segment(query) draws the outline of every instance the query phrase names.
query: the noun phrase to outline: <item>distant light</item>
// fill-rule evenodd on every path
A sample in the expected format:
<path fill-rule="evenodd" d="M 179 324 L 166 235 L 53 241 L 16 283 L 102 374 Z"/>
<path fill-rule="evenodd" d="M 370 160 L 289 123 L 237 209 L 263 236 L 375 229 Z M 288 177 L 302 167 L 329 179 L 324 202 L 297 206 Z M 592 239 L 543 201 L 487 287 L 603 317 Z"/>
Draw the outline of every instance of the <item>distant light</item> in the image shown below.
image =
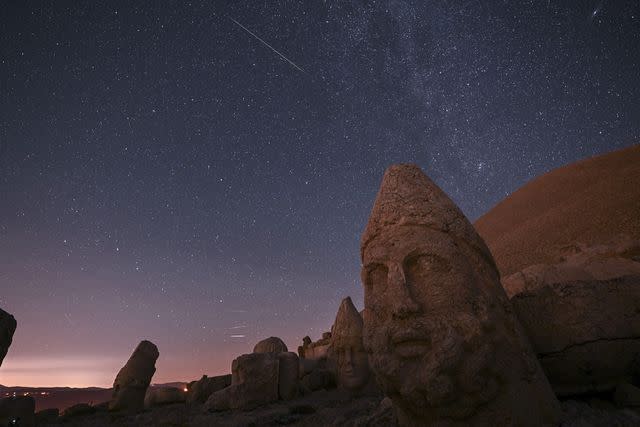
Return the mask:
<path fill-rule="evenodd" d="M 185 387 L 183 390 L 184 392 L 188 392 L 188 388 Z"/>

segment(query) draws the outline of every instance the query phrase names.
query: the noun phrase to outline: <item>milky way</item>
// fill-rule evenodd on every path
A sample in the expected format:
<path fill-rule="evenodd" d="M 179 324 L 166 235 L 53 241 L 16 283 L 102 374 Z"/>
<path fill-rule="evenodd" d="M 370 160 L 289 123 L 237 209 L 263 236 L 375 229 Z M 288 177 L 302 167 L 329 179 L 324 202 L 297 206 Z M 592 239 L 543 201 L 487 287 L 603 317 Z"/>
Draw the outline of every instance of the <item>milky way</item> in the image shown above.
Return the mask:
<path fill-rule="evenodd" d="M 84 2 L 69 8 L 60 2 L 12 2 L 1 11 L 0 116 L 0 306 L 19 320 L 14 343 L 0 371 L 0 384 L 108 385 L 140 339 L 151 339 L 161 349 L 155 381 L 186 380 L 228 371 L 232 357 L 250 351 L 257 340 L 272 335 L 281 336 L 293 351 L 307 333 L 314 339 L 330 327 L 341 299 L 350 294 L 361 309 L 359 239 L 385 167 L 394 162 L 416 162 L 447 192 L 473 221 L 529 179 L 571 161 L 640 142 L 640 3 L 636 1 L 551 1 L 385 2 Z M 303 70 L 298 70 L 228 19 L 233 17 Z"/>

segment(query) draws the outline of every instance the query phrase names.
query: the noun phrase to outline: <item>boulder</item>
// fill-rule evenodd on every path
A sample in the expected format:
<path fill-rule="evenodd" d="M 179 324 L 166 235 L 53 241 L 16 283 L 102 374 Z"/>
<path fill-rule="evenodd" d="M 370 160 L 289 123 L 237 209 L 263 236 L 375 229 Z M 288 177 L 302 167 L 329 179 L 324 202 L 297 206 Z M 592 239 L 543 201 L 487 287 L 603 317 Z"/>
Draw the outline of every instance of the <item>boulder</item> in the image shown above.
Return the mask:
<path fill-rule="evenodd" d="M 17 326 L 17 323 L 14 317 L 8 313 L 0 309 L 0 366 L 2 366 L 3 359 L 4 359 L 12 342 L 12 339 Z"/>
<path fill-rule="evenodd" d="M 294 352 L 283 352 L 278 355 L 279 359 L 279 381 L 278 379 L 279 397 L 282 400 L 291 400 L 297 396 L 299 385 L 299 358 Z"/>
<path fill-rule="evenodd" d="M 280 338 L 276 337 L 270 337 L 261 341 L 256 344 L 253 350 L 254 353 L 275 353 L 288 352 L 287 346 L 285 344 Z"/>
<path fill-rule="evenodd" d="M 63 411 L 63 417 L 67 418 L 86 415 L 92 414 L 96 412 L 96 409 L 92 406 L 86 403 L 78 403 L 69 407 Z"/>
<path fill-rule="evenodd" d="M 205 403 L 210 396 L 215 392 L 223 389 L 231 385 L 232 374 L 210 377 L 205 375 L 199 380 L 192 383 L 188 388 L 189 390 L 187 394 L 187 403 Z"/>
<path fill-rule="evenodd" d="M 618 384 L 636 380 L 640 373 L 640 275 L 633 275 L 607 280 L 592 280 L 561 282 L 536 287 L 517 294 L 511 298 L 512 305 L 530 339 L 534 349 L 555 392 L 560 396 L 568 396 L 586 393 L 613 391 Z"/>
<path fill-rule="evenodd" d="M 10 426 L 14 425 L 22 427 L 32 427 L 36 425 L 35 414 L 35 399 L 31 396 L 16 396 L 0 399 L 0 425 L 5 426 Z"/>
<path fill-rule="evenodd" d="M 136 348 L 130 358 L 117 375 L 113 385 L 113 395 L 108 410 L 115 411 L 135 412 L 140 411 L 144 408 L 144 401 L 147 389 L 155 372 L 155 363 L 159 355 L 157 347 L 149 341 L 142 341 Z"/>
<path fill-rule="evenodd" d="M 304 389 L 311 392 L 324 389 L 331 389 L 336 387 L 335 371 L 325 367 L 318 366 L 308 374 L 303 376 L 300 380 L 300 383 Z"/>
<path fill-rule="evenodd" d="M 261 405 L 277 401 L 279 397 L 279 354 L 271 352 L 265 353 L 256 353 L 241 355 L 232 362 L 232 382 L 230 386 L 212 394 L 205 404 L 205 411 L 218 411 L 230 409 L 251 409 Z"/>
<path fill-rule="evenodd" d="M 152 387 L 147 390 L 144 402 L 145 408 L 151 408 L 151 407 L 177 403 L 184 403 L 186 400 L 186 392 L 182 389 L 174 387 Z"/>
<path fill-rule="evenodd" d="M 361 240 L 362 278 L 364 289 L 364 322 L 363 341 L 371 367 L 382 390 L 392 401 L 400 424 L 410 426 L 429 425 L 466 426 L 510 425 L 523 427 L 558 426 L 560 406 L 536 358 L 499 280 L 499 274 L 490 252 L 471 224 L 452 200 L 415 165 L 393 165 L 386 170 L 369 219 Z"/>
<path fill-rule="evenodd" d="M 298 347 L 298 352 L 300 357 L 310 360 L 317 360 L 322 359 L 327 357 L 331 339 L 331 332 L 325 332 L 322 334 L 322 338 L 314 342 L 306 335 L 303 339 L 303 345 Z"/>
<path fill-rule="evenodd" d="M 579 243 L 566 248 L 559 262 L 551 264 L 539 264 L 533 265 L 502 279 L 502 284 L 510 298 L 522 292 L 534 291 L 539 288 L 558 283 L 564 283 L 580 281 L 602 281 L 625 276 L 640 276 L 640 249 L 640 242 L 624 236 L 619 236 L 606 243 L 589 246 Z"/>

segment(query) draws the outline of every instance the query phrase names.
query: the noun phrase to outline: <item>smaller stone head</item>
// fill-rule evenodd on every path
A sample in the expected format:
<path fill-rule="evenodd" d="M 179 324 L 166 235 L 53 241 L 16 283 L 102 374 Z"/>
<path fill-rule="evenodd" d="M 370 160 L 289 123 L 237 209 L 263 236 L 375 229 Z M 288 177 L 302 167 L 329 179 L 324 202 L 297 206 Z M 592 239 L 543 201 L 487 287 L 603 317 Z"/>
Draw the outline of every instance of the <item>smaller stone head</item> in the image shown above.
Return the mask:
<path fill-rule="evenodd" d="M 330 349 L 330 357 L 335 360 L 337 381 L 339 387 L 352 390 L 360 389 L 368 383 L 370 379 L 370 372 L 367 353 L 365 351 L 362 340 L 363 324 L 362 318 L 354 306 L 350 297 L 346 297 L 342 302 L 338 311 L 332 330 Z"/>

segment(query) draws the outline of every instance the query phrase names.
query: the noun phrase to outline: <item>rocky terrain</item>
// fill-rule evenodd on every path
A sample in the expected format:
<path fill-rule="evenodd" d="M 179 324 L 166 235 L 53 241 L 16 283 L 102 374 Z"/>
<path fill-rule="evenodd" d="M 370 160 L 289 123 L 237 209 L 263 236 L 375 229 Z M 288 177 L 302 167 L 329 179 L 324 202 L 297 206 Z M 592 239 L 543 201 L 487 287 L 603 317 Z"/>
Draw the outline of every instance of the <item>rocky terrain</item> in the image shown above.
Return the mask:
<path fill-rule="evenodd" d="M 252 353 L 237 356 L 230 366 L 230 374 L 193 380 L 184 387 L 150 387 L 160 350 L 150 341 L 141 341 L 116 375 L 109 399 L 98 404 L 79 403 L 63 410 L 36 411 L 33 396 L 8 397 L 0 400 L 0 426 L 16 421 L 17 425 L 78 426 L 265 426 L 274 425 L 321 426 L 630 426 L 640 426 L 640 194 L 633 180 L 640 175 L 640 147 L 633 148 L 580 162 L 539 177 L 493 209 L 473 226 L 448 196 L 415 165 L 393 165 L 386 171 L 361 241 L 362 273 L 365 307 L 360 313 L 347 296 L 340 304 L 331 330 L 315 341 L 305 336 L 296 352 L 291 352 L 279 337 L 267 337 L 256 344 Z M 4 322 L 0 337 L 12 335 L 16 323 Z"/>

